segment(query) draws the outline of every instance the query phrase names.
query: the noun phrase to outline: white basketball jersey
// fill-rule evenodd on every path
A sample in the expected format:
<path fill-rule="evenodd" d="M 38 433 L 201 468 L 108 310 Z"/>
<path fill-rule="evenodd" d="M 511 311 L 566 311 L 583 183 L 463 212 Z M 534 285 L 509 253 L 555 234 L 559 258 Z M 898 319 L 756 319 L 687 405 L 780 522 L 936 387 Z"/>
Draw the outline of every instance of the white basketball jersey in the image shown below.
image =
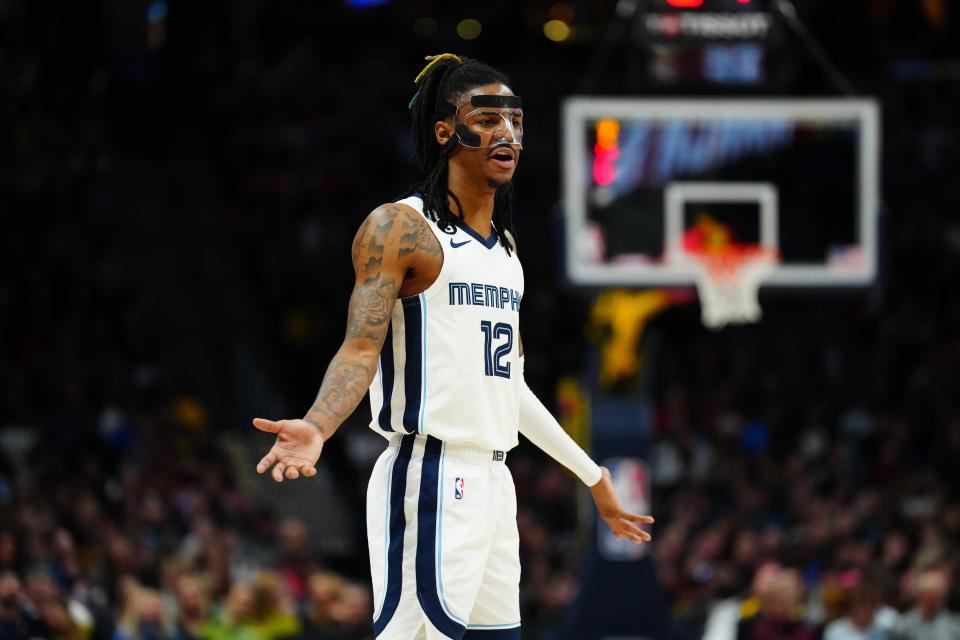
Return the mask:
<path fill-rule="evenodd" d="M 389 438 L 394 433 L 424 433 L 450 443 L 463 443 L 494 450 L 508 450 L 517 445 L 518 431 L 519 311 L 524 285 L 522 268 L 515 252 L 508 255 L 494 233 L 486 239 L 455 218 L 454 233 L 443 231 L 423 214 L 421 197 L 413 196 L 400 201 L 422 214 L 443 249 L 443 265 L 437 280 L 422 294 L 397 299 L 380 356 L 377 373 L 369 390 L 372 414 L 371 428 Z"/>

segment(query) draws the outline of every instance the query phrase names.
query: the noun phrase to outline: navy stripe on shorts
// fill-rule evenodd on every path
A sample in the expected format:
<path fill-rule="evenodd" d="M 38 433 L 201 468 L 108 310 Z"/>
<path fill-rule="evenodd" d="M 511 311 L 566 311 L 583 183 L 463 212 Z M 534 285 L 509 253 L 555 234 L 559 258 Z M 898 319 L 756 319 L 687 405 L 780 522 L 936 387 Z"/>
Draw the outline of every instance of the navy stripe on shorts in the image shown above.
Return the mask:
<path fill-rule="evenodd" d="M 416 574 L 417 596 L 423 610 L 434 627 L 449 638 L 459 640 L 464 636 L 465 626 L 451 619 L 446 613 L 441 605 L 437 591 L 436 564 L 436 542 L 438 507 L 437 498 L 442 447 L 442 441 L 431 436 L 427 436 L 422 465 L 418 512 L 418 524 L 416 558 Z"/>
<path fill-rule="evenodd" d="M 386 627 L 394 615 L 399 604 L 402 590 L 403 560 L 403 546 L 406 523 L 404 511 L 404 503 L 407 481 L 407 474 L 415 438 L 414 436 L 404 436 L 401 442 L 398 453 L 394 461 L 391 477 L 389 520 L 386 524 L 389 528 L 390 535 L 387 558 L 385 593 L 384 603 L 379 616 L 374 621 L 374 637 L 378 636 Z"/>

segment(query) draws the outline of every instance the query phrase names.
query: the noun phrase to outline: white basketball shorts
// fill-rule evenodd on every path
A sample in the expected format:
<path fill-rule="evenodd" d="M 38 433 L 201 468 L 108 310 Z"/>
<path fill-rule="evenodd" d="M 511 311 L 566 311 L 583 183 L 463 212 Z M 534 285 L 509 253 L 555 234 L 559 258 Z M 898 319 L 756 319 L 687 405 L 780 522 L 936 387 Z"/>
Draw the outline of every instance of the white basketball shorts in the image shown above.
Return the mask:
<path fill-rule="evenodd" d="M 446 638 L 472 640 L 520 640 L 519 584 L 520 574 L 515 488 L 503 452 L 445 443 L 433 437 L 414 434 L 394 437 L 374 467 L 367 491 L 367 526 L 374 600 L 374 636 L 379 640 L 438 640 Z"/>

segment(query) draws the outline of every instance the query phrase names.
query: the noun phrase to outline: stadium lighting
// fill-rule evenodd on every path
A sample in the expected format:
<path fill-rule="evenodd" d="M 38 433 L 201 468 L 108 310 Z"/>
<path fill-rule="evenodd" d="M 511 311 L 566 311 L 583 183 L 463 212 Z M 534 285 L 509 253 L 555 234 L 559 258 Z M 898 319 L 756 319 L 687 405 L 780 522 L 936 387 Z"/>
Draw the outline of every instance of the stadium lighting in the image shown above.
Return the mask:
<path fill-rule="evenodd" d="M 571 30 L 567 23 L 558 19 L 546 21 L 543 27 L 543 34 L 550 40 L 556 42 L 561 42 L 566 40 L 570 36 Z"/>
<path fill-rule="evenodd" d="M 470 17 L 459 22 L 456 28 L 458 36 L 465 40 L 473 40 L 479 37 L 482 31 L 482 24 L 477 20 Z"/>

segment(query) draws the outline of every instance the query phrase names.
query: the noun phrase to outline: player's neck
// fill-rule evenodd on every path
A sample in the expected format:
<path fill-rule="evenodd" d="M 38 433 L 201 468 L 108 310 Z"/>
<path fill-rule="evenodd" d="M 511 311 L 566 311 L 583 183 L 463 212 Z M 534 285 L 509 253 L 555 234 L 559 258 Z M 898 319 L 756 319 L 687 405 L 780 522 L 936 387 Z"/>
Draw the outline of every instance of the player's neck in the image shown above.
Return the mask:
<path fill-rule="evenodd" d="M 448 188 L 454 194 L 459 202 L 459 207 L 453 197 L 449 197 L 450 210 L 455 214 L 461 213 L 463 222 L 484 237 L 489 237 L 492 232 L 492 220 L 494 204 L 495 189 L 485 184 L 481 185 L 474 180 L 469 180 L 451 165 L 448 180 Z"/>

